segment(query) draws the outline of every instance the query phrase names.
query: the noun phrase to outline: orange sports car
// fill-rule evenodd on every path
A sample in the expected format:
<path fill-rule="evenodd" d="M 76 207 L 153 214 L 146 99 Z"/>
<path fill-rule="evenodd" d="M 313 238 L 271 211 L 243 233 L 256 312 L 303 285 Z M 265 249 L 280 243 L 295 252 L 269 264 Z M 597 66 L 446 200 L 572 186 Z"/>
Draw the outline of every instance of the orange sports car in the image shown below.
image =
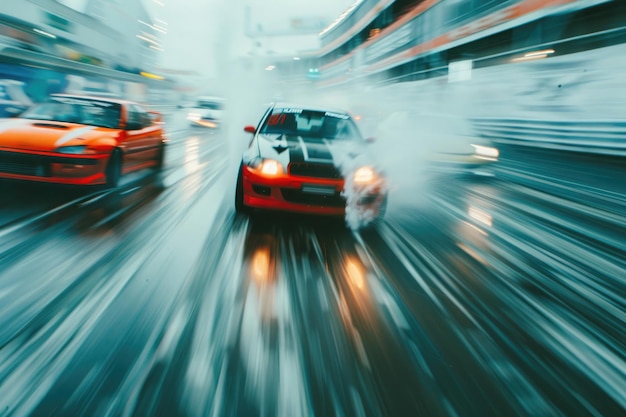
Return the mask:
<path fill-rule="evenodd" d="M 16 118 L 0 119 L 0 178 L 49 183 L 80 185 L 104 185 L 115 188 L 123 174 L 149 167 L 160 169 L 163 165 L 166 141 L 161 115 L 157 112 L 145 110 L 140 104 L 124 100 L 60 94 L 50 96 L 48 101 L 35 105 Z"/>

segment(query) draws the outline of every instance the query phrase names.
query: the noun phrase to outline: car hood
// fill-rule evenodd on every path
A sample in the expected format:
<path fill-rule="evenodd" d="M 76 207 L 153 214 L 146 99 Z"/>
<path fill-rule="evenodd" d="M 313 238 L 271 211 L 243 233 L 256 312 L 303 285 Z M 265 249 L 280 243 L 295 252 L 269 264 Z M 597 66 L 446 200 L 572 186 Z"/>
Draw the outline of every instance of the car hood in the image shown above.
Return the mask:
<path fill-rule="evenodd" d="M 344 173 L 353 169 L 355 165 L 364 164 L 368 159 L 365 152 L 364 146 L 356 141 L 327 139 L 321 138 L 312 138 L 301 136 L 274 135 L 258 135 L 258 141 L 259 157 L 277 160 L 285 167 L 294 162 L 301 162 L 319 164 L 332 164 L 338 168 Z"/>
<path fill-rule="evenodd" d="M 110 129 L 87 125 L 40 120 L 20 119 L 4 119 L 0 121 L 0 147 L 14 149 L 49 152 L 54 150 L 61 146 L 81 145 L 86 144 L 95 139 L 105 136 L 111 136 L 111 131 Z"/>

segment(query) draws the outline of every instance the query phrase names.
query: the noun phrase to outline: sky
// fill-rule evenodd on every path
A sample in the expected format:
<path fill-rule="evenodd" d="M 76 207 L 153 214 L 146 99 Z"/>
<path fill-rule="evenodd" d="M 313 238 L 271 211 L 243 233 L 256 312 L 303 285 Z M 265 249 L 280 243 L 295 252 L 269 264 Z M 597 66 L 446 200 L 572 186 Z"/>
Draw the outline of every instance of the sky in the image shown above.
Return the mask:
<path fill-rule="evenodd" d="M 160 65 L 169 69 L 195 70 L 201 73 L 213 73 L 217 71 L 216 61 L 249 54 L 255 49 L 263 51 L 271 50 L 277 53 L 296 53 L 301 50 L 314 48 L 315 39 L 308 41 L 297 40 L 292 37 L 258 37 L 253 41 L 245 35 L 245 27 L 249 26 L 256 31 L 260 29 L 264 32 L 281 32 L 290 28 L 292 21 L 296 19 L 305 24 L 315 24 L 320 21 L 331 22 L 355 1 L 353 0 L 318 0 L 311 2 L 302 0 L 142 0 L 152 17 L 164 20 L 168 25 L 168 33 L 163 38 L 163 50 Z M 250 24 L 246 25 L 244 15 L 247 6 L 250 13 Z"/>

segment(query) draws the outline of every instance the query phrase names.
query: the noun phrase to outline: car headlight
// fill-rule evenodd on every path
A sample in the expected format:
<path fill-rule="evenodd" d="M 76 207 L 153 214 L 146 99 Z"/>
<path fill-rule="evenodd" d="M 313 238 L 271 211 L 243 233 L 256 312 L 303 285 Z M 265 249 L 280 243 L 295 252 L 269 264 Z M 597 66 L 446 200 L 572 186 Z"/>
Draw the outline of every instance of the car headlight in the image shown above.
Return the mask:
<path fill-rule="evenodd" d="M 499 155 L 499 151 L 497 148 L 486 146 L 473 144 L 471 145 L 475 150 L 475 156 L 479 158 L 493 161 L 497 161 Z"/>
<path fill-rule="evenodd" d="M 197 113 L 189 113 L 187 117 L 187 119 L 193 121 L 197 121 L 201 119 L 201 114 Z"/>
<path fill-rule="evenodd" d="M 206 121 L 202 121 L 201 124 L 206 127 L 215 128 L 217 127 L 217 123 L 213 122 L 214 121 L 204 120 Z"/>
<path fill-rule="evenodd" d="M 84 145 L 80 145 L 76 146 L 71 146 L 61 147 L 56 150 L 58 153 L 69 154 L 84 154 L 86 150 L 87 147 Z"/>
<path fill-rule="evenodd" d="M 374 182 L 378 178 L 376 173 L 371 167 L 365 166 L 361 167 L 355 171 L 353 179 L 356 184 L 368 184 Z"/>
<path fill-rule="evenodd" d="M 283 173 L 283 167 L 277 160 L 268 159 L 263 161 L 260 167 L 260 170 L 262 174 L 270 176 L 274 176 L 279 175 Z"/>
<path fill-rule="evenodd" d="M 276 176 L 281 175 L 285 172 L 281 163 L 275 160 L 271 159 L 262 159 L 258 158 L 253 160 L 249 163 L 247 165 L 257 171 L 261 174 L 267 176 Z"/>

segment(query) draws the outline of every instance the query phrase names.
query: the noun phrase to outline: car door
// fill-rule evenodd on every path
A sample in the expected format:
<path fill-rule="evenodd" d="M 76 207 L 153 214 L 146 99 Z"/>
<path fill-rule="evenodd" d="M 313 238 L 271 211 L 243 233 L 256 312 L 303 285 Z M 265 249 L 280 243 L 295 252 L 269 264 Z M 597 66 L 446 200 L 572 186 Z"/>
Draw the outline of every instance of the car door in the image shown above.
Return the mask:
<path fill-rule="evenodd" d="M 156 159 L 157 154 L 160 143 L 160 133 L 161 127 L 153 123 L 151 115 L 138 105 L 130 104 L 127 108 L 126 140 L 125 153 L 125 161 L 129 169 L 137 169 L 149 162 Z"/>

